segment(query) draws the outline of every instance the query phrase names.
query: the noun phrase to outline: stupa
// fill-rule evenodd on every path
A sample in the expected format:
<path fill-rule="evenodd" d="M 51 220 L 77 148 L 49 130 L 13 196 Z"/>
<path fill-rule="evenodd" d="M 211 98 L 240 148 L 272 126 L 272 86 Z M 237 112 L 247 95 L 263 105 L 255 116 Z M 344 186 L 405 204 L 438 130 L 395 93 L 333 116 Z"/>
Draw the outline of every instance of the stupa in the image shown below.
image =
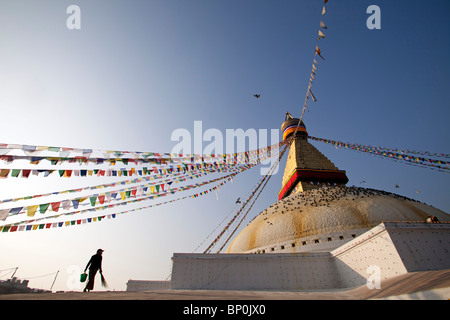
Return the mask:
<path fill-rule="evenodd" d="M 283 139 L 291 144 L 286 163 L 281 189 L 278 195 L 279 201 L 262 212 L 241 231 L 227 249 L 227 253 L 271 253 L 282 252 L 331 251 L 385 221 L 425 221 L 430 217 L 434 217 L 441 221 L 450 221 L 449 215 L 443 211 L 411 199 L 388 192 L 365 188 L 345 186 L 348 181 L 345 171 L 340 170 L 308 141 L 308 135 L 305 124 L 288 113 L 282 125 Z"/>
<path fill-rule="evenodd" d="M 450 215 L 429 205 L 392 193 L 367 188 L 347 187 L 348 178 L 345 171 L 339 169 L 309 142 L 305 124 L 288 113 L 282 125 L 283 138 L 290 146 L 278 201 L 255 217 L 234 239 L 227 249 L 226 253 L 214 254 L 173 253 L 171 280 L 165 284 L 172 289 L 209 290 L 267 290 L 278 291 L 331 290 L 361 286 L 368 283 L 371 272 L 375 269 L 375 279 L 382 280 L 412 272 L 450 269 Z M 145 284 L 129 282 L 130 289 L 139 286 L 140 290 L 151 290 L 160 286 L 159 282 L 146 281 Z"/>

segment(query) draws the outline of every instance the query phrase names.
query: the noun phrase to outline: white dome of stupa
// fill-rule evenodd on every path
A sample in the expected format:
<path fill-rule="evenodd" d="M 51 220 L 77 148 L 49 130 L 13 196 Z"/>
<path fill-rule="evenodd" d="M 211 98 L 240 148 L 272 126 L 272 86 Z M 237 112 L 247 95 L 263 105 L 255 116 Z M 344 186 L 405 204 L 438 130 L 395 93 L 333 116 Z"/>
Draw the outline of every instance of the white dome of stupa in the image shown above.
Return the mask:
<path fill-rule="evenodd" d="M 330 251 L 379 224 L 384 221 L 418 221 L 426 223 L 427 218 L 434 216 L 440 221 L 450 221 L 450 215 L 440 210 L 426 204 L 388 192 L 365 188 L 338 186 L 323 187 L 289 195 L 263 211 L 250 222 L 236 237 L 227 249 L 227 253 L 245 253 L 296 252 L 321 250 Z"/>

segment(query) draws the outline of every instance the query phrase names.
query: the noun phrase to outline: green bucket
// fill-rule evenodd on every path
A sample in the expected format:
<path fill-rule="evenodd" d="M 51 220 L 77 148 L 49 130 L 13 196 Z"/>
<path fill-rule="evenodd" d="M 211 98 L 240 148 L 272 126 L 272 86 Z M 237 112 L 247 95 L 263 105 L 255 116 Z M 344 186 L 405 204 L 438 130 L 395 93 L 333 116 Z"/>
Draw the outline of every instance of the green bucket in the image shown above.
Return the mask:
<path fill-rule="evenodd" d="M 85 282 L 87 278 L 87 274 L 86 273 L 82 273 L 80 276 L 80 282 Z"/>

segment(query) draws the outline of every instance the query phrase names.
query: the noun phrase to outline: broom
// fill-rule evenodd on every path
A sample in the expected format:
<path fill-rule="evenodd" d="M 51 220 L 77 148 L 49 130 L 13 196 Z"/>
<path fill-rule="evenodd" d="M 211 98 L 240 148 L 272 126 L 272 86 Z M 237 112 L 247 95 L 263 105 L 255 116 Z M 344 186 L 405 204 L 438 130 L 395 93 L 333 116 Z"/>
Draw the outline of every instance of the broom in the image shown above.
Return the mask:
<path fill-rule="evenodd" d="M 108 285 L 102 273 L 101 274 L 101 285 L 106 288 L 108 287 Z"/>

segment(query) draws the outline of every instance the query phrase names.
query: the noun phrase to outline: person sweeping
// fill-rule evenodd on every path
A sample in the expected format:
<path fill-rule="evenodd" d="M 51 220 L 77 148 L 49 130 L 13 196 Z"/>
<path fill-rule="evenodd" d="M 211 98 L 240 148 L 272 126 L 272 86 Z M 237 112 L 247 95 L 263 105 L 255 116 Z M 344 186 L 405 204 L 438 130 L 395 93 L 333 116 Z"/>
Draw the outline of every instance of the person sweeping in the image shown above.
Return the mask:
<path fill-rule="evenodd" d="M 87 283 L 85 288 L 82 292 L 88 292 L 92 290 L 93 290 L 95 277 L 98 271 L 100 272 L 102 286 L 107 287 L 107 284 L 102 272 L 102 254 L 104 250 L 100 249 L 98 249 L 96 254 L 92 256 L 85 268 L 84 273 L 86 273 L 86 272 L 89 267 L 89 274 Z"/>

